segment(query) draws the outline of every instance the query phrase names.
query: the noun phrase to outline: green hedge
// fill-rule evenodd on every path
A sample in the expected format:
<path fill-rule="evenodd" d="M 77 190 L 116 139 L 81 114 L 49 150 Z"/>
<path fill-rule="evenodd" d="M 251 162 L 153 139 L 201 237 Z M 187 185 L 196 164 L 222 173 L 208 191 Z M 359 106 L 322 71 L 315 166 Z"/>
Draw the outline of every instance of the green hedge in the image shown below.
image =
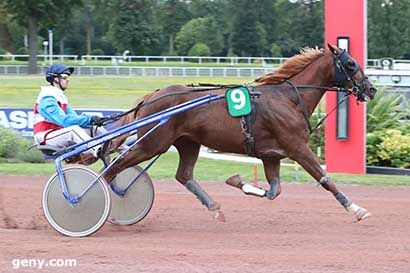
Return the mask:
<path fill-rule="evenodd" d="M 325 124 L 323 123 L 320 127 L 311 134 L 309 140 L 309 145 L 312 151 L 317 157 L 317 158 L 323 165 L 325 162 L 325 158 L 324 151 L 325 153 L 324 145 L 325 147 L 324 138 Z M 324 114 L 324 113 L 319 117 L 316 112 L 312 117 L 311 116 L 310 122 L 312 129 L 315 128 L 319 120 L 319 118 L 323 118 Z M 320 151 L 320 156 L 319 154 Z"/>
<path fill-rule="evenodd" d="M 404 134 L 400 130 L 396 129 L 389 129 L 367 134 L 367 159 L 368 165 L 405 168 L 410 168 L 410 135 Z"/>
<path fill-rule="evenodd" d="M 42 153 L 35 149 L 27 150 L 33 143 L 29 140 L 22 137 L 14 130 L 8 129 L 4 127 L 0 126 L 0 162 L 19 162 L 40 163 L 44 162 L 44 159 Z"/>

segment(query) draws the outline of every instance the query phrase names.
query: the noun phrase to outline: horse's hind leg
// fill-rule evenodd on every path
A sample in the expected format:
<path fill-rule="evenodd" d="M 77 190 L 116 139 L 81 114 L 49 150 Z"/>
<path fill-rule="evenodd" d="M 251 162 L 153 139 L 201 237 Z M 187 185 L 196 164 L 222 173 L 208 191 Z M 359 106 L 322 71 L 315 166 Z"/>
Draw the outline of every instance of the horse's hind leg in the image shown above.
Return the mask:
<path fill-rule="evenodd" d="M 315 158 L 309 147 L 306 145 L 300 147 L 292 158 L 298 162 L 306 171 L 320 183 L 322 187 L 331 192 L 342 206 L 348 211 L 354 214 L 357 221 L 363 220 L 371 215 L 367 210 L 359 206 L 354 203 L 343 193 L 339 191 L 335 184 L 331 181 L 330 177 L 327 177 L 325 172 Z"/>
<path fill-rule="evenodd" d="M 209 211 L 213 212 L 214 218 L 220 221 L 224 221 L 224 217 L 220 209 L 220 205 L 212 199 L 210 195 L 204 190 L 200 186 L 193 178 L 193 170 L 198 157 L 199 152 L 200 148 L 200 144 L 194 142 L 187 139 L 180 139 L 174 144 L 178 151 L 180 157 L 178 169 L 176 175 L 176 179 L 182 184 L 190 191 L 199 199 L 201 203 L 207 207 Z"/>
<path fill-rule="evenodd" d="M 138 144 L 121 159 L 110 168 L 110 169 L 104 176 L 107 182 L 108 182 L 119 173 L 123 170 L 136 165 L 140 163 L 148 160 L 159 154 L 166 152 L 172 144 L 166 143 L 161 144 L 163 145 L 149 145 L 145 143 Z"/>

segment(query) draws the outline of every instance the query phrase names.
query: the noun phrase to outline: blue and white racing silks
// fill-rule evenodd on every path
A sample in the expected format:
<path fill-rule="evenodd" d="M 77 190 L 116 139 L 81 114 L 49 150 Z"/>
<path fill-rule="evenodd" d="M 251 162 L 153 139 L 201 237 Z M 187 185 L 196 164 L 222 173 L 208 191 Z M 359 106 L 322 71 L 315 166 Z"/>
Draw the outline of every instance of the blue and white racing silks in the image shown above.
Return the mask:
<path fill-rule="evenodd" d="M 35 121 L 46 121 L 51 122 L 59 126 L 63 127 L 67 127 L 75 125 L 82 127 L 86 127 L 90 125 L 91 121 L 91 116 L 86 114 L 79 115 L 68 105 L 68 101 L 63 91 L 55 87 L 49 86 L 41 87 L 41 91 L 37 99 L 35 109 L 35 113 L 37 117 L 35 117 Z"/>

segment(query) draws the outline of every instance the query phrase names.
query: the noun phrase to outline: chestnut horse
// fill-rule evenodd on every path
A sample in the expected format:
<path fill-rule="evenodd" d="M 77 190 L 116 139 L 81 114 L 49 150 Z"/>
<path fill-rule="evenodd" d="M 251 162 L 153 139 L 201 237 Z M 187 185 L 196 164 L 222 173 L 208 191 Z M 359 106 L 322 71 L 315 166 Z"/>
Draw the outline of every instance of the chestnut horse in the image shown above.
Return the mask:
<path fill-rule="evenodd" d="M 310 130 L 309 119 L 326 90 L 336 86 L 346 88 L 361 101 L 372 99 L 377 91 L 357 63 L 346 51 L 342 51 L 336 47 L 328 45 L 329 51 L 309 48 L 302 49 L 301 53 L 290 58 L 276 71 L 262 76 L 253 82 L 254 90 L 260 93 L 260 97 L 254 100 L 254 120 L 252 124 L 254 156 L 262 160 L 267 181 L 271 187 L 261 195 L 273 200 L 281 191 L 279 176 L 280 160 L 287 157 L 297 162 L 324 188 L 332 193 L 339 203 L 348 211 L 352 213 L 358 221 L 371 215 L 368 211 L 352 202 L 344 193 L 340 192 L 318 163 L 308 144 Z M 126 168 L 136 165 L 168 150 L 173 144 L 179 152 L 179 164 L 175 178 L 199 199 L 218 220 L 224 219 L 218 203 L 214 201 L 208 193 L 204 191 L 194 179 L 193 174 L 194 167 L 197 160 L 201 145 L 223 152 L 242 154 L 248 154 L 247 138 L 244 131 L 242 119 L 231 117 L 227 112 L 226 100 L 220 100 L 190 110 L 172 117 L 169 121 L 144 139 L 122 159 L 117 162 L 106 176 L 107 181 Z M 202 92 L 179 92 L 193 90 L 193 86 L 175 85 L 154 92 L 137 101 L 139 110 L 125 116 L 120 120 L 120 124 L 125 124 L 181 103 L 186 102 L 207 94 L 224 94 L 226 88 Z M 245 192 L 260 195 L 260 189 L 245 189 L 239 176 L 233 176 L 226 183 L 242 188 Z M 154 125 L 139 129 L 138 135 L 142 135 Z M 118 147 L 124 138 L 115 141 L 114 145 Z M 179 94 L 158 98 L 174 92 Z"/>

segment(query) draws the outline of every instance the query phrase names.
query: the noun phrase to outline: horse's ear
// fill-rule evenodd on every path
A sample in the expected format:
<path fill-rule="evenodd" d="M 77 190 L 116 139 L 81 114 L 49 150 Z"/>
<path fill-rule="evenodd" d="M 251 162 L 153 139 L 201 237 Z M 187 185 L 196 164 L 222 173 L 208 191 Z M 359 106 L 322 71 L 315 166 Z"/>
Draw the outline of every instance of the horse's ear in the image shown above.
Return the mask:
<path fill-rule="evenodd" d="M 336 56 L 340 54 L 340 50 L 335 46 L 334 46 L 329 43 L 327 44 L 329 49 L 332 53 L 333 54 Z"/>

